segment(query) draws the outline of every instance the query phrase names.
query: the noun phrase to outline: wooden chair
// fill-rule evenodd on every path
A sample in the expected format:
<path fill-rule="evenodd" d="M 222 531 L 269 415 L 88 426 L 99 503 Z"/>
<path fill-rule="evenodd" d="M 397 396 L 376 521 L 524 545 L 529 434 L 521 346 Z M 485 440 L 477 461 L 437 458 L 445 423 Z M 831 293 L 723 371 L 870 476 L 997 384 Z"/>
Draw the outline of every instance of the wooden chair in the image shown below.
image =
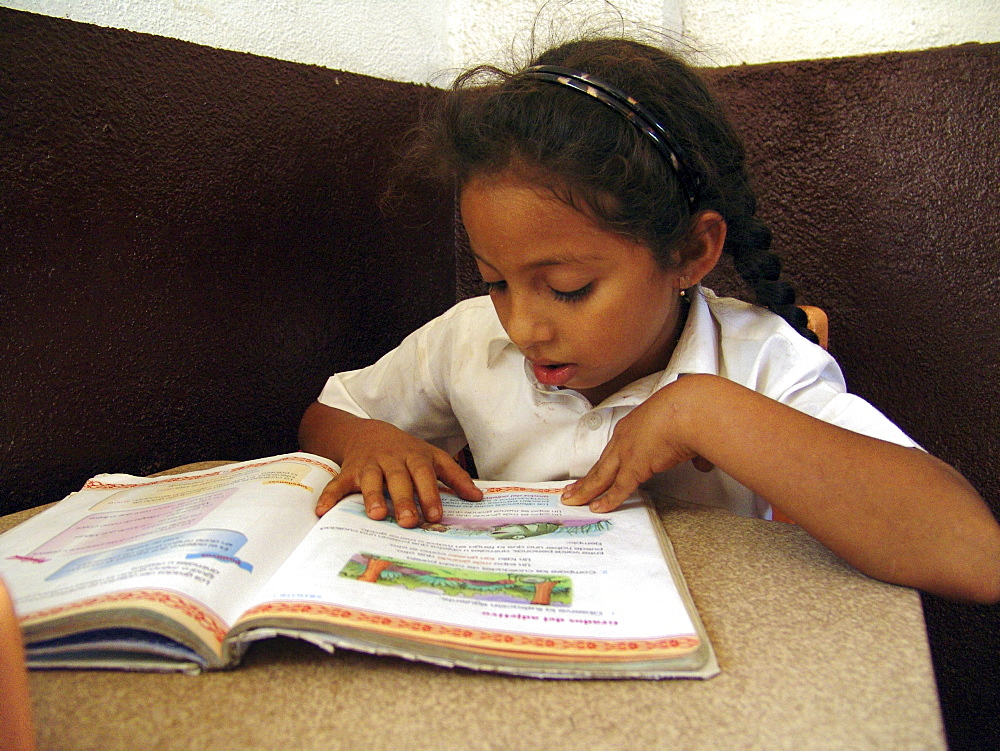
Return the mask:
<path fill-rule="evenodd" d="M 801 305 L 800 308 L 806 313 L 808 321 L 807 324 L 808 328 L 816 334 L 823 349 L 828 349 L 828 334 L 829 330 L 828 317 L 824 310 L 818 307 L 805 305 Z"/>

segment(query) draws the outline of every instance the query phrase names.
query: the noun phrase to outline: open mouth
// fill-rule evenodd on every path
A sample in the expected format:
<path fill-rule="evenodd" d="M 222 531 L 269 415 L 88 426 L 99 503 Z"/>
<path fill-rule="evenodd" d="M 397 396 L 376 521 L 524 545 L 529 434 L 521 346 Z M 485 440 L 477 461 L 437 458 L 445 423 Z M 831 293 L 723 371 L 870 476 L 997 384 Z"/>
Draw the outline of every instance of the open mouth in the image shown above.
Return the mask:
<path fill-rule="evenodd" d="M 533 372 L 537 380 L 544 385 L 556 387 L 563 387 L 575 376 L 578 369 L 577 365 L 569 363 L 562 363 L 544 364 L 532 363 Z"/>

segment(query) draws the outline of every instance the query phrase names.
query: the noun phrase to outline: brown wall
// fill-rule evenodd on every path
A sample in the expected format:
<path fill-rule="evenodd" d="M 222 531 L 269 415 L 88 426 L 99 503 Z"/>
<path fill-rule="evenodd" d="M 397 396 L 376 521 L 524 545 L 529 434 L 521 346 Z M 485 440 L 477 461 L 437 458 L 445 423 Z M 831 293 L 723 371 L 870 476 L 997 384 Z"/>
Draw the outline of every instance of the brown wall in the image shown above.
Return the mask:
<path fill-rule="evenodd" d="M 0 332 L 0 513 L 56 500 L 99 471 L 144 473 L 204 458 L 244 459 L 295 449 L 297 421 L 331 372 L 368 363 L 455 299 L 452 203 L 419 206 L 425 226 L 419 230 L 381 217 L 375 205 L 397 138 L 415 120 L 421 100 L 435 93 L 430 89 L 0 9 Z"/>
<path fill-rule="evenodd" d="M 992 44 L 835 60 L 748 66 L 706 72 L 745 136 L 764 215 L 770 223 L 801 301 L 822 306 L 831 318 L 831 350 L 843 367 L 850 389 L 872 401 L 930 451 L 959 467 L 1000 515 L 1000 228 L 998 158 L 1000 151 L 1000 45 Z M 963 606 L 925 595 L 923 602 L 949 743 L 952 749 L 1000 748 L 1000 608 Z M 737 291 L 729 275 L 720 273 L 719 287 Z"/>
<path fill-rule="evenodd" d="M 929 450 L 959 467 L 1000 512 L 1000 339 L 994 328 L 1000 317 L 1000 213 L 995 209 L 1000 188 L 996 167 L 1000 144 L 1000 44 L 834 60 L 752 66 L 706 71 L 745 136 L 763 208 L 802 301 L 824 307 L 831 318 L 831 350 L 844 368 L 849 388 L 875 403 Z"/>

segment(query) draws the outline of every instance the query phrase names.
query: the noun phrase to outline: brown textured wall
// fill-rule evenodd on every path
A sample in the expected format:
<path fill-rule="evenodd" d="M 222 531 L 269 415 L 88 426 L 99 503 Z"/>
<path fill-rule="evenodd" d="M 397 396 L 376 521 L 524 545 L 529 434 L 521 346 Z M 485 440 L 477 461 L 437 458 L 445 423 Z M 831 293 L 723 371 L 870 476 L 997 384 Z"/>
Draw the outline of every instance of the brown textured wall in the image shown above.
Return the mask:
<path fill-rule="evenodd" d="M 1000 44 L 824 61 L 751 66 L 707 72 L 746 137 L 763 210 L 803 301 L 825 307 L 831 319 L 831 350 L 841 363 L 851 389 L 874 402 L 929 450 L 958 466 L 1000 511 L 1000 339 L 994 329 L 1000 317 L 1000 214 L 995 210 L 1000 186 L 995 167 L 1000 147 Z"/>
<path fill-rule="evenodd" d="M 367 363 L 454 300 L 453 207 L 423 205 L 425 225 L 420 231 L 380 216 L 375 204 L 397 135 L 411 124 L 430 89 L 0 9 L 0 385 L 0 513 L 56 500 L 98 471 L 148 472 L 204 458 L 242 459 L 295 449 L 297 421 L 330 372 Z"/>
<path fill-rule="evenodd" d="M 1000 144 L 1000 44 L 843 59 L 740 67 L 706 72 L 745 137 L 765 219 L 769 221 L 801 301 L 825 307 L 831 318 L 831 350 L 843 367 L 851 390 L 868 398 L 932 452 L 962 469 L 998 514 L 1000 510 L 1000 256 L 1000 180 L 996 167 Z M 954 749 L 1000 748 L 1000 608 L 964 606 L 925 596 L 923 600 L 950 747 Z M 719 287 L 735 289 L 729 276 L 721 274 Z"/>

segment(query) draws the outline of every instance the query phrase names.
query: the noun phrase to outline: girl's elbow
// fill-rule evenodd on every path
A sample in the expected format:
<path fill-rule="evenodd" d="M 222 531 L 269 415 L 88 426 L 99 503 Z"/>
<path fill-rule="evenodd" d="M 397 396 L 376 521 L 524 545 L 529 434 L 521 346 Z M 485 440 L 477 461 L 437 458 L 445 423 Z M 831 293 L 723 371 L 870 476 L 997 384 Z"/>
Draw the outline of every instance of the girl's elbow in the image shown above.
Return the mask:
<path fill-rule="evenodd" d="M 970 483 L 955 470 L 948 467 L 958 484 L 951 507 L 954 511 L 950 537 L 953 541 L 950 554 L 953 570 L 959 572 L 953 581 L 954 592 L 946 595 L 955 599 L 985 605 L 1000 604 L 1000 524 L 993 512 Z M 957 510 L 964 508 L 964 513 Z"/>
<path fill-rule="evenodd" d="M 1000 583 L 995 582 L 993 586 L 980 592 L 977 592 L 972 601 L 979 604 L 988 605 L 993 605 L 1000 604 Z"/>
<path fill-rule="evenodd" d="M 986 546 L 985 564 L 984 569 L 985 574 L 982 578 L 982 585 L 975 594 L 974 601 L 983 604 L 1000 604 L 1000 525 L 993 518 L 991 538 L 992 542 Z"/>
<path fill-rule="evenodd" d="M 978 571 L 973 574 L 959 575 L 952 577 L 918 577 L 908 582 L 904 580 L 895 580 L 895 583 L 905 584 L 932 595 L 957 602 L 981 605 L 994 605 L 1000 603 L 1000 572 L 992 571 L 986 573 Z M 894 581 L 889 576 L 884 581 Z"/>
<path fill-rule="evenodd" d="M 952 591 L 944 591 L 945 595 L 954 599 L 982 605 L 994 605 L 1000 603 L 1000 528 L 994 527 L 986 542 L 978 551 L 978 555 L 972 555 L 966 559 L 964 569 L 965 575 L 953 582 Z"/>
<path fill-rule="evenodd" d="M 992 572 L 992 576 L 976 578 L 978 580 L 967 582 L 943 594 L 951 599 L 982 605 L 993 605 L 1000 604 L 1000 572 Z"/>
<path fill-rule="evenodd" d="M 985 575 L 981 577 L 979 583 L 970 592 L 970 601 L 980 604 L 990 605 L 1000 604 L 1000 539 L 993 551 L 992 559 L 986 567 Z"/>

